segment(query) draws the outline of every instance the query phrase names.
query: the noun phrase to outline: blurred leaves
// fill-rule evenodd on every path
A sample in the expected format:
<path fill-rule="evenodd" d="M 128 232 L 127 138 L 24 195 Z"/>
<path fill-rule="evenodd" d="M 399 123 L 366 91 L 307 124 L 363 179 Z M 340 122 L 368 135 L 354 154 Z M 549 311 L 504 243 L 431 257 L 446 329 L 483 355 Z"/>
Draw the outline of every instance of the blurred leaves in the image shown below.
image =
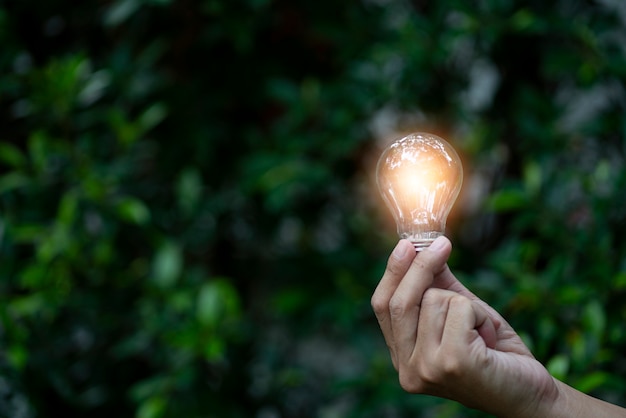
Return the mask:
<path fill-rule="evenodd" d="M 213 279 L 208 283 L 204 284 L 201 288 L 198 295 L 197 310 L 197 317 L 201 324 L 210 328 L 216 328 L 220 322 L 234 317 L 239 314 L 240 309 L 239 304 L 239 298 L 236 290 L 227 279 Z"/>
<path fill-rule="evenodd" d="M 153 263 L 153 274 L 152 279 L 158 287 L 165 289 L 172 288 L 179 277 L 181 273 L 183 263 L 182 256 L 182 249 L 174 242 L 169 241 L 162 244 L 156 253 Z"/>
<path fill-rule="evenodd" d="M 626 261 L 624 257 L 626 162 L 624 111 L 626 70 L 625 23 L 617 3 L 487 1 L 473 6 L 454 0 L 434 2 L 289 2 L 266 0 L 175 2 L 164 0 L 124 0 L 74 3 L 59 0 L 49 3 L 13 2 L 0 6 L 1 33 L 0 84 L 0 345 L 0 409 L 7 399 L 17 399 L 2 416 L 42 416 L 131 416 L 146 418 L 190 416 L 280 417 L 482 416 L 455 403 L 402 393 L 368 303 L 395 237 L 373 186 L 371 174 L 379 149 L 392 137 L 409 130 L 431 130 L 452 141 L 463 156 L 467 180 L 448 233 L 456 244 L 450 267 L 479 295 L 505 315 L 555 376 L 584 391 L 624 403 L 624 379 Z"/>

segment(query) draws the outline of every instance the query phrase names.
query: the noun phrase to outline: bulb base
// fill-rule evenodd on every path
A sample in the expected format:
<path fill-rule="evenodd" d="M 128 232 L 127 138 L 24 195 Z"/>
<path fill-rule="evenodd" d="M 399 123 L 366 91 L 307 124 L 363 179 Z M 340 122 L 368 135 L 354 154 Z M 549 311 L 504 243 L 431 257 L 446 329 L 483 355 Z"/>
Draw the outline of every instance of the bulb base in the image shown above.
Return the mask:
<path fill-rule="evenodd" d="M 416 252 L 419 252 L 429 247 L 431 243 L 436 239 L 433 238 L 429 239 L 425 239 L 413 241 L 411 241 L 414 247 Z"/>

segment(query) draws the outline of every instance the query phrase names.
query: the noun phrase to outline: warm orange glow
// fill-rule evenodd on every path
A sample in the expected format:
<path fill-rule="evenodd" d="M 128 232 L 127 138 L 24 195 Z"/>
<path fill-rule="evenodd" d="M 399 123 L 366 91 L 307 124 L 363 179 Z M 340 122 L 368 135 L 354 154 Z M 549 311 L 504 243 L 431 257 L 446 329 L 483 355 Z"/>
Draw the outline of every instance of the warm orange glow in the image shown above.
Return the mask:
<path fill-rule="evenodd" d="M 398 226 L 398 231 L 401 237 L 420 241 L 425 237 L 430 238 L 443 234 L 447 216 L 459 192 L 462 179 L 462 169 L 459 157 L 451 146 L 442 139 L 430 134 L 412 134 L 393 143 L 382 154 L 377 167 L 377 179 L 380 191 L 391 210 Z"/>

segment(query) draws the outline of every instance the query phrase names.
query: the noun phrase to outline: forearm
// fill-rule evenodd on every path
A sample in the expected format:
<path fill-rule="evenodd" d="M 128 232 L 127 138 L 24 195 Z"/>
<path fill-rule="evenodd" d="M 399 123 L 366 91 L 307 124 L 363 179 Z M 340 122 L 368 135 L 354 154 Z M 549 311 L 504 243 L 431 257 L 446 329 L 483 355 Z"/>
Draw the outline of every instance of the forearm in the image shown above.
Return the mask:
<path fill-rule="evenodd" d="M 620 407 L 593 397 L 579 391 L 555 379 L 558 390 L 558 397 L 554 402 L 550 403 L 546 401 L 541 404 L 538 411 L 533 417 L 558 418 L 586 418 L 590 417 L 599 418 L 617 418 L 626 417 L 626 409 Z"/>

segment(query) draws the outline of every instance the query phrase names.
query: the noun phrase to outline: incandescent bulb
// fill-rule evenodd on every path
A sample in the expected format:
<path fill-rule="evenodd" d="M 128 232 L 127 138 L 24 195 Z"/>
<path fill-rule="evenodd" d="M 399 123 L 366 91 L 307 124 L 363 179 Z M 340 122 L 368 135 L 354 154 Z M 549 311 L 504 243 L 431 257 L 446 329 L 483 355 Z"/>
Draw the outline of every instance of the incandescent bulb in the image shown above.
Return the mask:
<path fill-rule="evenodd" d="M 417 251 L 429 246 L 437 237 L 444 234 L 447 217 L 460 191 L 463 178 L 462 164 L 458 155 L 449 143 L 435 135 L 427 133 L 413 133 L 397 140 L 384 150 L 377 164 L 376 177 L 378 186 L 384 200 L 391 211 L 396 222 L 399 236 L 412 242 Z"/>

